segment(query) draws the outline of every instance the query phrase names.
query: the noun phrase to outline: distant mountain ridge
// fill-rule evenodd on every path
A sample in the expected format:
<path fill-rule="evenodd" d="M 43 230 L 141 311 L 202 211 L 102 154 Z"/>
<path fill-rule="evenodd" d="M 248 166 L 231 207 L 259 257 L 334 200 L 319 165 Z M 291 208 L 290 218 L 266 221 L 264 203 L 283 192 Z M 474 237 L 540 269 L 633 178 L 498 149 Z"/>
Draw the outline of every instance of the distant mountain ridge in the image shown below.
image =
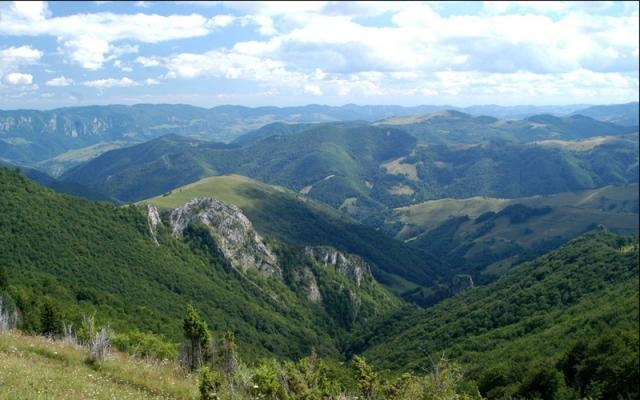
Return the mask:
<path fill-rule="evenodd" d="M 255 108 L 225 105 L 209 109 L 187 105 L 149 104 L 139 104 L 130 106 L 119 105 L 72 107 L 44 111 L 32 110 L 0 110 L 0 157 L 14 161 L 30 163 L 43 163 L 50 168 L 56 168 L 50 160 L 66 152 L 111 143 L 121 147 L 131 143 L 137 143 L 171 133 L 213 141 L 230 142 L 242 135 L 274 122 L 297 123 L 313 123 L 345 121 L 377 121 L 392 117 L 426 114 L 446 110 L 451 110 L 506 119 L 522 118 L 543 113 L 562 115 L 578 113 L 587 106 L 520 106 L 514 107 L 484 106 L 460 107 L 427 105 L 411 107 L 375 105 L 363 106 L 350 104 L 338 107 L 333 106 L 311 105 L 296 107 L 259 107 Z M 633 107 L 620 106 L 603 106 L 618 110 L 615 118 L 598 108 L 588 108 L 586 112 L 605 121 L 628 123 L 633 120 Z M 93 148 L 98 153 L 107 149 Z"/>
<path fill-rule="evenodd" d="M 487 143 L 422 145 L 416 138 L 393 126 L 377 126 L 350 124 L 319 124 L 293 134 L 270 136 L 244 146 L 224 145 L 171 135 L 123 149 L 113 150 L 67 172 L 62 179 L 100 189 L 120 201 L 135 201 L 164 193 L 174 188 L 208 176 L 236 174 L 283 186 L 330 205 L 362 220 L 388 209 L 442 197 L 463 198 L 477 196 L 504 197 L 509 198 L 571 191 L 638 181 L 638 140 L 636 135 L 618 135 L 614 139 L 593 138 L 578 140 L 537 141 L 530 143 L 491 142 Z M 563 133 L 534 137 L 563 138 Z M 583 117 L 571 117 L 570 121 L 583 121 Z"/>

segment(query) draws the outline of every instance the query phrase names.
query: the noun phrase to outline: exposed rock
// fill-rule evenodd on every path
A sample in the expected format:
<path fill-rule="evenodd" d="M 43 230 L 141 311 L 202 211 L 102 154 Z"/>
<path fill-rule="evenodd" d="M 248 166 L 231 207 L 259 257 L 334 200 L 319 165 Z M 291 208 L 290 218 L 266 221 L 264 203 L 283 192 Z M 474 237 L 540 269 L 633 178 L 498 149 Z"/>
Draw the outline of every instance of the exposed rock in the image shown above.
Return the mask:
<path fill-rule="evenodd" d="M 466 274 L 458 274 L 453 277 L 450 288 L 450 295 L 454 295 L 464 290 L 474 286 L 473 280 L 471 276 Z"/>
<path fill-rule="evenodd" d="M 162 223 L 157 209 L 154 205 L 147 204 L 146 207 L 147 211 L 148 221 L 149 230 L 155 244 L 159 245 L 157 238 L 157 226 Z"/>
<path fill-rule="evenodd" d="M 263 239 L 253 228 L 251 223 L 238 207 L 210 198 L 196 198 L 191 200 L 184 205 L 172 211 L 169 215 L 170 225 L 174 236 L 182 238 L 185 228 L 191 224 L 202 224 L 208 227 L 211 234 L 222 252 L 234 268 L 244 272 L 250 269 L 254 269 L 264 274 L 281 276 L 281 271 L 276 257 L 266 245 Z"/>
<path fill-rule="evenodd" d="M 326 265 L 333 265 L 337 271 L 345 275 L 355 282 L 357 287 L 359 287 L 365 277 L 372 277 L 370 265 L 360 257 L 355 255 L 347 254 L 345 255 L 334 248 L 329 246 L 307 246 L 305 249 L 305 254 Z"/>
<path fill-rule="evenodd" d="M 309 268 L 305 268 L 303 271 L 303 284 L 305 285 L 308 299 L 314 304 L 318 304 L 322 302 L 322 296 L 316 280 L 315 276 Z"/>

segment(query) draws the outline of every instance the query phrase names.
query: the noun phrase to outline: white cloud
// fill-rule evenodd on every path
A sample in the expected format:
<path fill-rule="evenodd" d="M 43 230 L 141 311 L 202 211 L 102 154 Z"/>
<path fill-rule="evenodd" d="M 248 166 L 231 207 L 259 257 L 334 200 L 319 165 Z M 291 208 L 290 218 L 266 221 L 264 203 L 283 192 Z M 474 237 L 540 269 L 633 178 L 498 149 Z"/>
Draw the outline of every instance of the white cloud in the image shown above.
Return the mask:
<path fill-rule="evenodd" d="M 4 83 L 11 85 L 18 86 L 31 85 L 33 81 L 33 76 L 30 74 L 26 74 L 17 72 L 13 72 L 4 76 L 3 79 Z"/>
<path fill-rule="evenodd" d="M 139 86 L 139 83 L 127 77 L 124 77 L 120 79 L 111 78 L 96 80 L 82 82 L 84 86 L 102 89 L 116 87 L 128 87 Z"/>
<path fill-rule="evenodd" d="M 0 34 L 33 36 L 40 35 L 51 35 L 57 38 L 60 50 L 73 62 L 89 70 L 99 70 L 106 61 L 122 54 L 122 47 L 112 46 L 113 41 L 135 41 L 145 43 L 157 43 L 165 41 L 202 36 L 209 34 L 213 28 L 224 26 L 230 22 L 228 17 L 208 19 L 198 14 L 185 15 L 129 14 L 115 14 L 107 12 L 88 14 L 77 14 L 51 18 L 45 2 L 26 2 L 30 4 L 18 2 L 0 8 Z"/>
<path fill-rule="evenodd" d="M 140 56 L 135 59 L 136 63 L 140 64 L 145 67 L 157 67 L 161 64 L 159 59 L 155 58 L 151 58 Z"/>
<path fill-rule="evenodd" d="M 26 45 L 25 46 L 15 47 L 9 47 L 4 49 L 0 49 L 0 74 L 20 68 L 21 66 L 34 64 L 39 61 L 43 54 L 40 50 L 35 49 L 30 46 Z"/>
<path fill-rule="evenodd" d="M 60 76 L 55 78 L 54 78 L 46 82 L 45 85 L 49 86 L 60 87 L 72 85 L 74 83 L 73 79 L 64 77 L 65 76 Z"/>
<path fill-rule="evenodd" d="M 115 67 L 124 72 L 132 72 L 133 70 L 134 69 L 125 64 L 120 60 L 115 60 L 113 63 L 114 67 Z"/>
<path fill-rule="evenodd" d="M 160 84 L 161 83 L 157 80 L 152 78 L 148 78 L 144 80 L 145 85 L 149 86 L 156 85 Z"/>

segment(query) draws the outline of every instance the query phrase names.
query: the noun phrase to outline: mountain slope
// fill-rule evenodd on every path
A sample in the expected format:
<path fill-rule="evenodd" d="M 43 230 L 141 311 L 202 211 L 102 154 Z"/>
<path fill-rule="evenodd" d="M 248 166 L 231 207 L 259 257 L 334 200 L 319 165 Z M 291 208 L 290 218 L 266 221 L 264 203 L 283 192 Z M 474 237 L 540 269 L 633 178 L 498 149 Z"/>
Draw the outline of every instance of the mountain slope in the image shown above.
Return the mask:
<path fill-rule="evenodd" d="M 575 111 L 575 113 L 603 121 L 614 123 L 619 125 L 637 127 L 639 126 L 639 119 L 640 109 L 638 101 L 625 104 L 607 105 L 598 105 L 589 107 Z"/>
<path fill-rule="evenodd" d="M 558 139 L 569 140 L 582 139 L 593 136 L 616 135 L 629 134 L 637 131 L 637 127 L 620 126 L 610 122 L 601 121 L 580 115 L 574 115 L 566 117 L 559 117 L 546 114 L 530 116 L 522 120 L 500 120 L 493 117 L 483 116 L 476 116 L 451 110 L 418 116 L 396 117 L 377 122 L 373 125 L 394 127 L 405 131 L 416 137 L 420 143 L 431 144 L 468 144 L 489 141 L 524 143 L 540 140 Z"/>
<path fill-rule="evenodd" d="M 492 398 L 526 394 L 527 382 L 538 373 L 549 375 L 568 373 L 586 368 L 569 359 L 576 344 L 600 353 L 598 357 L 610 364 L 597 367 L 606 369 L 610 375 L 591 375 L 589 379 L 600 382 L 600 390 L 586 382 L 566 381 L 582 396 L 589 395 L 599 398 L 613 398 L 622 386 L 624 398 L 633 398 L 638 389 L 637 383 L 640 372 L 638 365 L 638 239 L 611 234 L 600 229 L 572 241 L 558 250 L 508 271 L 497 281 L 488 285 L 469 289 L 429 309 L 410 311 L 380 323 L 357 341 L 354 351 L 364 350 L 367 358 L 388 368 L 418 369 L 429 364 L 429 354 L 445 352 L 449 358 L 465 363 L 469 369 L 469 377 L 477 381 L 482 392 Z M 562 383 L 553 389 L 555 394 L 544 398 L 560 398 Z M 544 377 L 544 385 L 554 385 L 554 381 Z M 585 352 L 579 358 L 591 357 Z"/>
<path fill-rule="evenodd" d="M 464 198 L 479 196 L 511 198 L 541 194 L 549 194 L 638 181 L 638 134 L 571 140 L 558 139 L 521 143 L 494 142 L 471 145 L 418 145 L 412 136 L 395 129 L 353 124 L 319 124 L 289 136 L 272 136 L 242 147 L 205 142 L 173 136 L 167 136 L 124 149 L 114 150 L 75 168 L 63 176 L 63 180 L 95 187 L 122 201 L 134 201 L 160 194 L 207 176 L 235 173 L 284 186 L 339 209 L 370 225 L 382 226 L 381 213 L 389 209 L 438 198 Z"/>
<path fill-rule="evenodd" d="M 387 228 L 412 246 L 427 249 L 438 258 L 463 273 L 472 274 L 475 281 L 485 282 L 494 279 L 512 266 L 540 255 L 600 225 L 613 232 L 625 234 L 638 234 L 638 184 L 630 184 L 623 186 L 611 186 L 580 192 L 512 199 L 478 197 L 467 199 L 440 199 L 394 210 L 394 214 L 387 219 Z M 414 301 L 420 301 L 421 292 L 414 292 Z"/>
<path fill-rule="evenodd" d="M 241 208 L 262 235 L 270 236 L 294 246 L 311 245 L 329 245 L 350 253 L 362 256 L 372 264 L 374 276 L 379 281 L 389 286 L 399 294 L 416 284 L 429 285 L 446 275 L 446 269 L 439 261 L 422 250 L 414 249 L 389 238 L 383 234 L 344 218 L 330 208 L 298 196 L 293 192 L 285 189 L 267 185 L 245 177 L 233 175 L 206 178 L 192 184 L 177 188 L 165 194 L 142 202 L 156 205 L 162 209 L 171 209 L 194 197 L 213 197 L 235 205 Z"/>
<path fill-rule="evenodd" d="M 115 208 L 105 203 L 94 204 L 81 199 L 59 195 L 32 183 L 16 172 L 0 168 L 0 242 L 1 266 L 7 271 L 10 285 L 8 292 L 22 312 L 24 330 L 40 332 L 42 328 L 40 315 L 46 303 L 61 309 L 62 317 L 76 324 L 82 314 L 96 313 L 99 320 L 107 322 L 119 333 L 135 329 L 154 332 L 173 342 L 181 338 L 181 323 L 186 303 L 191 302 L 197 306 L 214 332 L 234 331 L 250 359 L 263 355 L 273 355 L 296 358 L 308 354 L 313 346 L 321 354 L 339 358 L 339 339 L 350 327 L 364 323 L 374 314 L 383 314 L 401 303 L 369 278 L 362 287 L 339 271 L 334 271 L 308 257 L 300 250 L 276 243 L 273 247 L 278 254 L 280 267 L 290 279 L 271 278 L 236 270 L 220 252 L 220 243 L 210 229 L 197 224 L 189 224 L 181 240 L 174 238 L 166 224 L 136 207 Z M 315 303 L 308 299 L 308 284 L 313 277 L 325 302 Z M 354 316 L 348 321 L 338 320 L 337 306 Z M 155 221 L 153 230 L 148 221 Z M 308 274 L 307 280 L 297 277 Z"/>

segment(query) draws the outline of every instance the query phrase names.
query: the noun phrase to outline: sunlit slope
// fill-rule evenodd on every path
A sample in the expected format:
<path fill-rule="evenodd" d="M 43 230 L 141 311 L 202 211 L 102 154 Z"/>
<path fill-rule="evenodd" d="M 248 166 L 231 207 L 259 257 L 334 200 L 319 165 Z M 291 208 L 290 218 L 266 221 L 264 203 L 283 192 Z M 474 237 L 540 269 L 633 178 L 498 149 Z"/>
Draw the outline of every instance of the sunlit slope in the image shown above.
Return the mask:
<path fill-rule="evenodd" d="M 167 362 L 137 360 L 125 354 L 114 352 L 97 368 L 86 362 L 87 356 L 86 350 L 74 346 L 52 341 L 41 337 L 26 336 L 15 332 L 1 332 L 0 337 L 0 399 L 46 399 L 50 400 L 119 399 L 198 399 L 198 382 L 195 376 L 183 373 L 175 363 Z"/>
<path fill-rule="evenodd" d="M 269 185 L 239 175 L 227 175 L 206 178 L 191 184 L 174 189 L 164 195 L 152 198 L 140 203 L 152 203 L 163 209 L 174 208 L 195 197 L 213 197 L 239 206 L 261 234 L 274 237 L 292 245 L 329 245 L 364 257 L 374 265 L 374 274 L 378 280 L 399 292 L 412 288 L 414 284 L 429 285 L 447 273 L 439 261 L 423 250 L 412 248 L 381 233 L 344 217 L 334 210 L 283 188 Z"/>
<path fill-rule="evenodd" d="M 467 216 L 474 219 L 486 212 L 498 212 L 510 205 L 521 204 L 531 207 L 549 206 L 555 211 L 547 222 L 554 223 L 561 213 L 569 216 L 576 223 L 587 220 L 589 225 L 593 223 L 604 224 L 611 230 L 626 233 L 630 233 L 638 230 L 638 219 L 633 216 L 638 214 L 638 183 L 620 186 L 608 186 L 596 189 L 541 196 L 533 196 L 510 199 L 486 197 L 479 196 L 465 199 L 442 199 L 428 201 L 405 207 L 396 208 L 386 222 L 390 224 L 400 223 L 408 227 L 397 234 L 399 239 L 409 239 L 410 226 L 425 231 L 434 228 L 452 216 Z M 576 221 L 576 216 L 581 217 Z"/>

